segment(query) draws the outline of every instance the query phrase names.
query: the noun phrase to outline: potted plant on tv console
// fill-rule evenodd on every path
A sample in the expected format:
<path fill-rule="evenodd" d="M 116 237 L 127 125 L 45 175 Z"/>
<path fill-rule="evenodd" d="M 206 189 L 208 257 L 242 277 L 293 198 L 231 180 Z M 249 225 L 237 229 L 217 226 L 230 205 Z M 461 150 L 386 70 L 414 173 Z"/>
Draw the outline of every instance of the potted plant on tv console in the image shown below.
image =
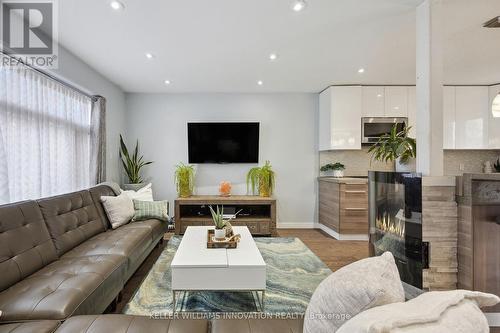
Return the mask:
<path fill-rule="evenodd" d="M 247 184 L 247 192 L 251 188 L 253 194 L 257 193 L 257 188 L 260 196 L 264 197 L 268 197 L 272 195 L 274 190 L 275 182 L 275 173 L 272 168 L 270 161 L 266 161 L 264 166 L 260 167 L 255 167 L 249 170 L 247 174 L 246 180 Z"/>
<path fill-rule="evenodd" d="M 125 172 L 128 178 L 128 183 L 124 184 L 124 188 L 127 190 L 132 190 L 136 191 L 144 186 L 142 178 L 140 174 L 141 168 L 154 162 L 150 161 L 147 162 L 143 161 L 143 156 L 139 156 L 139 144 L 137 139 L 135 148 L 133 153 L 131 156 L 126 145 L 124 142 L 122 135 L 120 135 L 120 148 L 119 155 Z"/>
<path fill-rule="evenodd" d="M 194 173 L 195 173 L 193 165 L 186 165 L 180 162 L 176 167 L 175 174 L 175 178 L 174 180 L 179 197 L 184 198 L 189 197 L 193 194 L 194 184 Z"/>
<path fill-rule="evenodd" d="M 329 163 L 325 165 L 320 168 L 320 171 L 325 173 L 325 175 L 332 176 L 336 178 L 342 178 L 344 175 L 345 165 L 339 162 L 335 162 L 337 163 Z"/>
<path fill-rule="evenodd" d="M 407 127 L 401 131 L 397 131 L 397 125 L 394 125 L 390 133 L 382 135 L 379 139 L 367 152 L 372 153 L 372 159 L 384 162 L 395 162 L 395 167 L 397 172 L 414 172 L 416 168 L 415 157 L 416 159 L 416 140 L 407 136 L 411 127 Z"/>

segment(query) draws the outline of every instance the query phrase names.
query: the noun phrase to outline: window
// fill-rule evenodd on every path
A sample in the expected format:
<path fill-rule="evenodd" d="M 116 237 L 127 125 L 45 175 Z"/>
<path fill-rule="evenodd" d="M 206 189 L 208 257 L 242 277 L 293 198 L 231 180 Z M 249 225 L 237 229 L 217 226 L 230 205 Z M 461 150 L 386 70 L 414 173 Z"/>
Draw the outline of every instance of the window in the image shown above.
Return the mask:
<path fill-rule="evenodd" d="M 100 117 L 94 117 L 92 99 L 50 78 L 27 67 L 6 68 L 1 66 L 0 71 L 0 204 L 49 196 L 74 191 L 92 186 L 96 182 L 98 141 L 94 137 L 99 134 L 98 126 Z"/>

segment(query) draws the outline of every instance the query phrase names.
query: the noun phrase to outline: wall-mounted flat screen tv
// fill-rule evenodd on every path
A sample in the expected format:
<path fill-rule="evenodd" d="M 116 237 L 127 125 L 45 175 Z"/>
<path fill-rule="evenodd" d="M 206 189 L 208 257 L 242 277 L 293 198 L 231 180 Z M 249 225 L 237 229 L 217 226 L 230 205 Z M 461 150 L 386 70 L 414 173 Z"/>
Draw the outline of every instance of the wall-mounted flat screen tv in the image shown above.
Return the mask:
<path fill-rule="evenodd" d="M 259 123 L 255 122 L 194 122 L 188 124 L 188 153 L 189 163 L 258 163 L 259 147 Z"/>

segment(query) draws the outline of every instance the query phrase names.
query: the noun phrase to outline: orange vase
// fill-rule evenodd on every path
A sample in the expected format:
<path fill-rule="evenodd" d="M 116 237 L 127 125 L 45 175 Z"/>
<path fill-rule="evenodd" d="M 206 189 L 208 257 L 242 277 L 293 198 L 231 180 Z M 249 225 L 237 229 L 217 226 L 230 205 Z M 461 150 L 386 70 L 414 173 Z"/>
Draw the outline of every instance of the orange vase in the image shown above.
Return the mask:
<path fill-rule="evenodd" d="M 220 196 L 227 197 L 229 197 L 231 194 L 231 183 L 227 181 L 222 181 L 220 184 L 219 188 L 219 192 Z"/>

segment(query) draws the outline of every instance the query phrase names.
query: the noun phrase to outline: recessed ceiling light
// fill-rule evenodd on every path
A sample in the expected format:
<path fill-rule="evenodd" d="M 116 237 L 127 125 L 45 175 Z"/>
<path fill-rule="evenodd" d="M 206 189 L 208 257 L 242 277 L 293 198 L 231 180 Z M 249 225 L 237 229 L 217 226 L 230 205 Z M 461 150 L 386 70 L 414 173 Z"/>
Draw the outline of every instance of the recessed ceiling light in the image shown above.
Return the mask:
<path fill-rule="evenodd" d="M 146 58 L 151 59 L 155 58 L 153 57 L 155 56 L 151 53 L 147 53 L 145 54 Z"/>
<path fill-rule="evenodd" d="M 115 10 L 123 10 L 124 8 L 125 7 L 123 3 L 119 1 L 111 1 L 110 4 L 111 8 Z"/>
<path fill-rule="evenodd" d="M 263 82 L 264 81 L 261 80 L 257 81 L 257 84 L 260 86 L 264 85 L 263 84 Z"/>
<path fill-rule="evenodd" d="M 275 53 L 271 53 L 269 56 L 269 59 L 272 61 L 276 60 L 278 57 L 279 56 Z"/>
<path fill-rule="evenodd" d="M 360 68 L 359 70 L 358 68 L 358 73 L 364 73 L 365 71 L 365 69 L 364 68 Z"/>
<path fill-rule="evenodd" d="M 171 83 L 171 81 L 170 80 L 166 80 L 164 81 L 165 85 L 170 85 Z"/>
<path fill-rule="evenodd" d="M 382 97 L 382 94 L 377 94 L 377 97 L 380 98 Z"/>
<path fill-rule="evenodd" d="M 307 5 L 307 4 L 305 0 L 297 0 L 293 2 L 292 9 L 297 12 L 299 12 L 303 10 Z"/>

